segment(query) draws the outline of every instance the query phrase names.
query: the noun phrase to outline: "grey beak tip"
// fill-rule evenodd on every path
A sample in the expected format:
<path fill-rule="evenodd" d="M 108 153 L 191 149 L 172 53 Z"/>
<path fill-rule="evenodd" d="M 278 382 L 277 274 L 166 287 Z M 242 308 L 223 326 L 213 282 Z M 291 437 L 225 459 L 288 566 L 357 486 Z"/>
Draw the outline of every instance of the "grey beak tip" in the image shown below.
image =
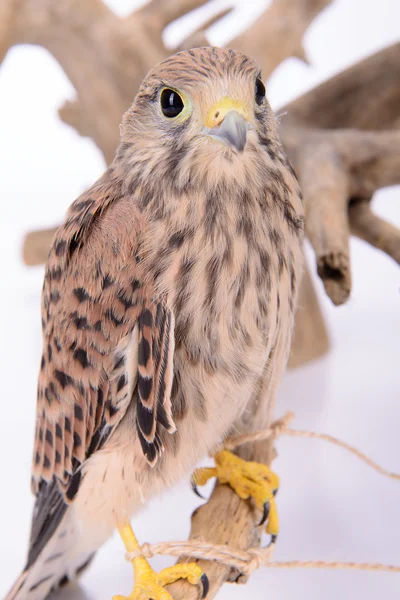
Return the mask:
<path fill-rule="evenodd" d="M 248 126 L 246 121 L 236 110 L 230 110 L 227 114 L 221 124 L 210 132 L 211 137 L 215 138 L 224 143 L 235 148 L 239 152 L 243 152 L 246 144 L 247 132 Z"/>

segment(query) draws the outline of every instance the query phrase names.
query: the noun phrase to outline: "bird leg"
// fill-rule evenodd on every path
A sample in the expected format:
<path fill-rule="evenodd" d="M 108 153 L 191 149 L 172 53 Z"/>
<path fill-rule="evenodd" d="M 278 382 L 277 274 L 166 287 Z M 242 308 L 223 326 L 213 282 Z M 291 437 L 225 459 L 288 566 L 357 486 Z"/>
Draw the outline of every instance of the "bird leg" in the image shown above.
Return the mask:
<path fill-rule="evenodd" d="M 209 587 L 208 578 L 201 568 L 195 563 L 179 564 L 164 569 L 158 573 L 153 570 L 146 558 L 140 555 L 131 560 L 134 570 L 134 578 L 135 584 L 131 595 L 127 597 L 118 595 L 113 597 L 113 600 L 173 600 L 171 595 L 164 589 L 166 585 L 173 583 L 179 579 L 187 579 L 191 584 L 195 585 L 202 584 L 203 592 L 202 598 L 206 597 Z M 123 526 L 118 528 L 121 537 L 128 553 L 137 551 L 140 547 L 137 539 L 129 523 Z"/>
<path fill-rule="evenodd" d="M 253 498 L 258 508 L 264 513 L 260 525 L 264 524 L 268 520 L 266 531 L 271 535 L 271 543 L 275 543 L 279 532 L 279 522 L 275 498 L 279 485 L 279 477 L 266 465 L 254 462 L 247 462 L 229 451 L 223 450 L 215 454 L 215 468 L 201 468 L 196 470 L 192 477 L 193 490 L 198 494 L 196 485 L 204 485 L 209 479 L 216 477 L 221 484 L 228 484 L 242 500 Z"/>

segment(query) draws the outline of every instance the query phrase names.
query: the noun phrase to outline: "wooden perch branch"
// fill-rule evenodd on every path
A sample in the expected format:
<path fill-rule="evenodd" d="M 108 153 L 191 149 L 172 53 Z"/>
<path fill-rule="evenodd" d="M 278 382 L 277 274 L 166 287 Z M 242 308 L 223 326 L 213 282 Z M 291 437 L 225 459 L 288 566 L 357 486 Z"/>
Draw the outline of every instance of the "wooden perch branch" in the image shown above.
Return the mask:
<path fill-rule="evenodd" d="M 46 261 L 50 246 L 56 232 L 57 228 L 51 228 L 47 229 L 43 229 L 38 231 L 31 231 L 26 235 L 23 250 L 23 259 L 26 265 L 31 266 L 39 265 Z"/>
<path fill-rule="evenodd" d="M 370 205 L 369 199 L 354 199 L 350 202 L 349 211 L 349 220 L 352 234 L 364 240 L 373 246 L 383 251 L 400 265 L 400 231 L 395 227 L 374 214 Z"/>
<path fill-rule="evenodd" d="M 264 79 L 268 79 L 276 67 L 288 57 L 297 57 L 306 62 L 307 61 L 302 43 L 303 36 L 308 27 L 314 19 L 333 0 L 274 0 L 271 6 L 267 9 L 260 16 L 245 32 L 234 38 L 228 43 L 229 47 L 239 50 L 254 57 L 262 70 Z M 188 48 L 208 44 L 205 32 L 208 26 L 203 26 L 184 41 L 181 47 Z M 221 13 L 220 18 L 225 15 Z"/>
<path fill-rule="evenodd" d="M 306 232 L 315 251 L 318 272 L 324 284 L 327 293 L 335 304 L 341 304 L 347 300 L 351 289 L 351 277 L 349 247 L 350 228 L 349 221 L 349 203 L 352 198 L 369 198 L 379 188 L 400 183 L 400 131 L 374 132 L 355 131 L 350 129 L 329 131 L 302 129 L 282 127 L 281 134 L 287 151 L 298 173 L 304 197 Z M 381 243 L 382 250 L 386 247 L 386 243 Z"/>
<path fill-rule="evenodd" d="M 294 333 L 288 365 L 289 368 L 296 368 L 306 363 L 321 357 L 329 351 L 329 339 L 320 306 L 308 267 L 305 265 L 299 294 L 295 324 Z"/>
<path fill-rule="evenodd" d="M 232 40 L 228 45 L 231 47 L 253 56 L 261 67 L 265 79 L 269 78 L 272 73 L 286 58 L 295 57 L 307 62 L 302 40 L 304 33 L 315 18 L 324 8 L 331 4 L 332 0 L 275 0 L 267 11 L 255 22 L 251 28 Z"/>
<path fill-rule="evenodd" d="M 349 237 L 351 233 L 368 241 L 376 237 L 360 232 L 360 227 L 348 222 L 359 209 L 348 210 L 354 198 L 370 199 L 376 190 L 400 182 L 400 132 L 391 130 L 400 124 L 400 44 L 395 44 L 362 61 L 317 87 L 282 109 L 281 137 L 299 177 L 303 192 L 306 212 L 306 231 L 316 254 L 317 271 L 323 281 L 326 292 L 335 304 L 341 304 L 347 300 L 351 290 L 351 273 L 349 251 Z M 390 256 L 398 256 L 397 242 L 399 233 L 392 225 L 386 224 L 379 232 L 390 237 L 378 243 L 381 249 L 387 249 Z"/>
<path fill-rule="evenodd" d="M 349 128 L 367 130 L 389 129 L 400 125 L 400 41 L 368 57 L 328 80 L 281 109 L 284 114 L 284 122 L 286 126 L 299 126 L 320 129 L 337 129 Z"/>
<path fill-rule="evenodd" d="M 192 516 L 192 524 L 190 536 L 191 540 L 203 540 L 207 531 L 207 541 L 217 544 L 226 545 L 237 549 L 246 550 L 252 547 L 257 547 L 260 543 L 260 535 L 256 528 L 257 518 L 255 511 L 250 504 L 245 503 L 228 487 L 217 484 L 208 502 L 196 510 Z M 198 563 L 207 574 L 210 582 L 210 591 L 206 600 L 213 599 L 219 590 L 225 582 L 236 582 L 245 583 L 247 578 L 243 577 L 236 571 L 222 564 L 199 559 Z M 174 600 L 199 600 L 201 596 L 198 590 L 183 580 L 167 587 Z M 179 562 L 186 562 L 185 556 Z"/>
<path fill-rule="evenodd" d="M 119 140 L 119 126 L 123 112 L 129 107 L 145 74 L 149 68 L 164 58 L 168 53 L 160 37 L 152 35 L 157 14 L 154 10 L 145 22 L 140 17 L 135 21 L 133 15 L 127 19 L 120 19 L 100 0 L 21 0 L 17 2 L 10 0 L 0 0 L 0 7 L 7 8 L 9 27 L 6 40 L 0 38 L 0 46 L 24 43 L 37 44 L 46 48 L 58 60 L 77 92 L 76 100 L 65 105 L 61 111 L 61 116 L 82 134 L 90 136 L 102 151 L 107 163 L 111 162 L 114 152 Z"/>
<path fill-rule="evenodd" d="M 261 516 L 252 503 L 241 500 L 229 486 L 216 484 L 210 499 L 193 513 L 190 540 L 206 540 L 211 543 L 225 545 L 241 550 L 259 546 L 262 530 L 258 525 Z M 247 577 L 243 576 L 235 570 L 220 563 L 201 560 L 197 561 L 207 574 L 210 582 L 210 591 L 206 600 L 212 600 L 225 582 L 238 583 L 246 583 Z M 272 439 L 267 441 L 249 444 L 240 449 L 237 453 L 247 460 L 252 460 L 266 464 L 270 464 L 275 455 Z M 167 587 L 174 600 L 200 600 L 199 590 L 182 580 Z M 186 557 L 182 557 L 179 562 L 186 562 Z M 271 424 L 270 417 L 264 423 Z M 269 407 L 270 416 L 274 407 Z"/>
<path fill-rule="evenodd" d="M 135 20 L 138 18 L 148 21 L 149 20 L 155 24 L 160 36 L 165 27 L 179 18 L 201 6 L 206 4 L 209 0 L 168 0 L 167 2 L 164 0 L 151 0 L 141 8 L 132 14 L 132 18 Z"/>
<path fill-rule="evenodd" d="M 185 38 L 179 46 L 179 50 L 186 50 L 192 48 L 200 47 L 210 45 L 207 36 L 207 30 L 213 25 L 225 17 L 232 12 L 233 8 L 229 8 L 225 10 L 218 13 L 209 19 L 193 32 L 189 37 Z"/>

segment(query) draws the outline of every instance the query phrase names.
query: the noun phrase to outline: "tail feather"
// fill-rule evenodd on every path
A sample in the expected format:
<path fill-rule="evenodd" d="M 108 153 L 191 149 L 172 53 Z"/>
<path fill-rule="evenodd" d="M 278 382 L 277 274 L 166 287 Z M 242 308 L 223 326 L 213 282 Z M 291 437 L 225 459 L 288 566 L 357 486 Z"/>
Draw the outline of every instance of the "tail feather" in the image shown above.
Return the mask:
<path fill-rule="evenodd" d="M 78 560 L 71 564 L 67 572 L 66 572 L 52 589 L 62 588 L 68 585 L 74 581 L 81 576 L 84 571 L 88 568 L 95 556 L 95 552 L 80 556 Z"/>
<path fill-rule="evenodd" d="M 5 599 L 6 600 L 16 600 L 21 597 L 19 594 L 25 583 L 27 575 L 27 571 L 24 571 L 18 578 L 9 592 Z"/>
<path fill-rule="evenodd" d="M 45 600 L 53 589 L 67 584 L 78 576 L 89 564 L 95 553 L 78 554 L 75 550 L 76 541 L 73 528 L 67 513 L 52 537 L 37 557 L 34 563 L 30 564 L 19 577 L 4 600 Z"/>

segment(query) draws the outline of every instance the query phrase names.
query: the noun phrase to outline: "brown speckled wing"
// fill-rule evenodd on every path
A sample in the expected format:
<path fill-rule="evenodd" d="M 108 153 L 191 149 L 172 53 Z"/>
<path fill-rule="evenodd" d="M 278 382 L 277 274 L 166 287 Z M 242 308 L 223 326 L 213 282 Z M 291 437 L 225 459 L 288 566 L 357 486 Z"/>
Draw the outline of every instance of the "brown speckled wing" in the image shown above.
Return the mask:
<path fill-rule="evenodd" d="M 118 220 L 125 201 L 116 177 L 110 169 L 98 182 L 72 205 L 65 224 L 57 232 L 47 263 L 42 301 L 44 348 L 38 387 L 37 420 L 33 468 L 33 489 L 37 495 L 42 481 L 48 484 L 56 479 L 66 501 L 71 502 L 78 491 L 83 461 L 104 444 L 123 417 L 132 399 L 137 403 L 136 417 L 138 434 L 148 461 L 153 465 L 162 450 L 159 434 L 160 427 L 173 431 L 170 402 L 173 362 L 173 316 L 161 300 L 155 300 L 148 277 L 142 277 L 139 252 L 141 224 L 131 205 L 128 212 L 130 219 L 124 219 L 125 235 Z"/>
<path fill-rule="evenodd" d="M 172 313 L 164 308 L 160 302 L 141 311 L 138 322 L 139 341 L 138 352 L 138 396 L 136 421 L 139 438 L 144 454 L 151 465 L 155 464 L 158 456 L 163 449 L 158 430 L 160 425 L 172 434 L 176 429 L 172 418 L 170 401 L 173 373 L 174 331 L 174 322 Z"/>

